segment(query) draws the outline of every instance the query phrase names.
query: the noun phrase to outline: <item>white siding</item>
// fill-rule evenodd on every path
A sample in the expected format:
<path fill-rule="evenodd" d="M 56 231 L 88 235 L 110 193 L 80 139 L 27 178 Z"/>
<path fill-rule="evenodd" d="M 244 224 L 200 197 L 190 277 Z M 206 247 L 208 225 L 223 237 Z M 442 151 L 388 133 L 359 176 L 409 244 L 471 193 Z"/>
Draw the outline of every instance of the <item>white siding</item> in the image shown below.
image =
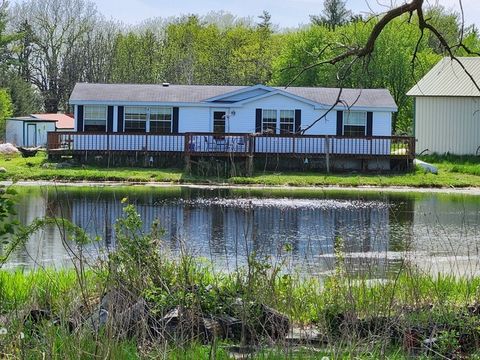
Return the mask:
<path fill-rule="evenodd" d="M 447 152 L 455 154 L 474 154 L 480 144 L 480 99 L 471 97 L 417 97 L 415 108 L 415 135 L 418 140 L 416 148 L 418 153 L 428 148 L 430 152 L 442 154 Z"/>
<path fill-rule="evenodd" d="M 250 133 L 255 132 L 255 108 L 282 110 L 295 109 L 301 109 L 301 115 L 302 129 L 304 129 L 313 123 L 323 115 L 325 114 L 326 110 L 317 110 L 311 105 L 298 100 L 292 99 L 282 95 L 278 94 L 245 104 L 242 108 L 234 109 L 236 114 L 230 118 L 230 131 L 235 132 Z M 312 135 L 336 135 L 336 110 L 328 112 L 327 116 L 319 121 L 310 129 L 305 133 Z M 391 112 L 373 112 L 373 136 L 391 136 Z"/>
<path fill-rule="evenodd" d="M 18 146 L 28 146 L 24 137 L 24 134 L 26 134 L 28 124 L 35 125 L 36 127 L 36 134 L 35 132 L 37 146 L 46 146 L 47 142 L 47 132 L 55 131 L 55 123 L 51 122 L 35 122 L 27 121 L 7 120 L 6 125 L 6 142 L 8 142 Z"/>
<path fill-rule="evenodd" d="M 255 132 L 255 110 L 258 108 L 280 110 L 289 110 L 300 109 L 302 112 L 302 128 L 304 128 L 318 118 L 323 114 L 323 110 L 315 110 L 312 105 L 278 94 L 247 103 L 241 108 L 235 109 L 236 114 L 230 118 L 230 131 L 234 132 L 251 133 Z M 327 121 L 323 120 L 308 132 L 310 134 L 335 134 L 336 125 L 335 112 L 332 112 L 329 116 Z M 331 117 L 334 121 L 329 121 Z M 333 133 L 330 132 L 333 128 Z"/>
<path fill-rule="evenodd" d="M 36 135 L 37 139 L 37 146 L 46 146 L 47 142 L 47 133 L 50 132 L 54 132 L 55 130 L 55 123 L 53 122 L 36 122 L 38 123 L 33 123 L 37 125 L 36 129 L 37 133 Z M 27 126 L 28 122 L 27 123 L 26 121 L 25 126 Z"/>
<path fill-rule="evenodd" d="M 212 131 L 212 124 L 210 113 L 210 109 L 206 107 L 179 107 L 179 133 L 190 132 L 208 132 Z"/>
<path fill-rule="evenodd" d="M 391 120 L 392 116 L 391 112 L 373 112 L 373 118 L 372 135 L 375 136 L 390 136 L 392 135 L 392 131 Z"/>
<path fill-rule="evenodd" d="M 11 143 L 18 146 L 23 146 L 23 121 L 10 120 L 6 120 L 6 135 L 5 139 L 7 143 Z"/>

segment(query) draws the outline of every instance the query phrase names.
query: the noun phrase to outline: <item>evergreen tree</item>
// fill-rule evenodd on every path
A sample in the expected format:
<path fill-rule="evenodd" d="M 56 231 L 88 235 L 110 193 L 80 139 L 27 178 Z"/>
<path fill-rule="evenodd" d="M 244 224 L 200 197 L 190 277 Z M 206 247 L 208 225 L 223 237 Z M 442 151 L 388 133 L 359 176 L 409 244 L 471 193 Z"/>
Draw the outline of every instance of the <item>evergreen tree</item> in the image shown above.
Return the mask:
<path fill-rule="evenodd" d="M 310 15 L 311 22 L 315 25 L 323 25 L 328 27 L 333 30 L 335 30 L 335 27 L 346 24 L 352 16 L 352 12 L 346 8 L 346 0 L 324 0 L 324 7 L 322 15 Z"/>

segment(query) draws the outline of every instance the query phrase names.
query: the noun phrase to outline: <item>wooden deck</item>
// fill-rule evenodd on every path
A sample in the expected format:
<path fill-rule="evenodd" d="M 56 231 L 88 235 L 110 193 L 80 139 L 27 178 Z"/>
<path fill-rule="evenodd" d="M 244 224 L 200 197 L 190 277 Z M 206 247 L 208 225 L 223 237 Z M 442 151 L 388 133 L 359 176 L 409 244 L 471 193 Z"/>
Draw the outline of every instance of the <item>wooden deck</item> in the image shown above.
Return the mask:
<path fill-rule="evenodd" d="M 239 133 L 235 134 L 193 133 L 171 134 L 108 133 L 49 132 L 47 148 L 49 153 L 58 153 L 71 154 L 77 152 L 126 152 L 167 153 L 181 153 L 192 156 L 229 156 L 233 154 L 241 156 L 263 155 L 302 156 L 314 157 L 327 155 L 366 158 L 386 157 L 395 158 L 414 158 L 415 150 L 415 141 L 413 137 L 393 136 L 379 136 L 354 138 L 341 136 L 319 135 L 264 135 Z"/>
<path fill-rule="evenodd" d="M 107 133 L 49 132 L 47 150 L 49 155 L 60 156 L 71 155 L 89 156 L 129 154 L 155 156 L 167 156 L 173 154 L 183 156 L 188 160 L 195 157 L 231 157 L 252 159 L 269 157 L 290 158 L 326 159 L 328 165 L 329 159 L 343 159 L 362 160 L 381 159 L 385 160 L 396 159 L 413 160 L 415 153 L 415 139 L 411 137 L 396 136 L 350 137 L 323 135 L 273 135 L 234 133 L 223 134 L 207 133 L 156 134 L 146 133 Z"/>

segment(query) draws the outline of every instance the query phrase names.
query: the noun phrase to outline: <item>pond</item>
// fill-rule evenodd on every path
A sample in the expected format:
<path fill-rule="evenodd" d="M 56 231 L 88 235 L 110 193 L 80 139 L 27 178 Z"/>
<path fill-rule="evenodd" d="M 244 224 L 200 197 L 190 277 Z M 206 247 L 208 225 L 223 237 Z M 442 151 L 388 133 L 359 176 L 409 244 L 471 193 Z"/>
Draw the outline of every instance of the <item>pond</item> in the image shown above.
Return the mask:
<path fill-rule="evenodd" d="M 145 232 L 157 220 L 164 229 L 163 243 L 171 256 L 184 252 L 208 259 L 222 269 L 231 270 L 243 265 L 250 254 L 281 264 L 286 269 L 294 269 L 303 273 L 322 276 L 333 272 L 339 260 L 338 253 L 340 249 L 348 271 L 355 274 L 365 274 L 373 278 L 379 278 L 404 266 L 406 261 L 434 274 L 442 272 L 472 275 L 479 271 L 480 219 L 480 196 L 419 193 L 397 193 L 362 191 L 297 190 L 178 187 L 38 187 L 18 187 L 17 213 L 21 223 L 28 224 L 37 217 L 63 217 L 83 228 L 95 241 L 81 249 L 92 260 L 115 247 L 115 220 L 122 216 L 125 198 L 136 207 L 144 223 Z M 71 254 L 79 251 L 76 246 L 64 238 L 61 227 L 52 225 L 43 231 L 33 235 L 25 247 L 12 254 L 6 268 L 31 268 L 41 266 L 71 266 Z"/>

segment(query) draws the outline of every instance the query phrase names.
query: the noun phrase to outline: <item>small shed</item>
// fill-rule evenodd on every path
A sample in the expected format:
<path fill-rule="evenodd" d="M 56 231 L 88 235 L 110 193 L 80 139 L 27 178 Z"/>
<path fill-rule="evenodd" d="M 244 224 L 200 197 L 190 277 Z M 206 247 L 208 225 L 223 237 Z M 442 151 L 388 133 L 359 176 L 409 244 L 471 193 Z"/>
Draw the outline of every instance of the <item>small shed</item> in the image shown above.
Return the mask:
<path fill-rule="evenodd" d="M 32 114 L 28 116 L 9 118 L 6 122 L 6 142 L 19 146 L 31 147 L 44 146 L 47 144 L 47 133 L 57 131 L 72 131 L 74 127 L 74 120 L 71 116 L 64 114 Z"/>
<path fill-rule="evenodd" d="M 431 69 L 407 94 L 414 97 L 414 134 L 417 140 L 417 151 L 421 152 L 428 149 L 429 153 L 467 155 L 471 155 L 480 152 L 480 90 L 480 57 L 459 57 L 458 61 L 448 58 L 444 58 Z"/>

